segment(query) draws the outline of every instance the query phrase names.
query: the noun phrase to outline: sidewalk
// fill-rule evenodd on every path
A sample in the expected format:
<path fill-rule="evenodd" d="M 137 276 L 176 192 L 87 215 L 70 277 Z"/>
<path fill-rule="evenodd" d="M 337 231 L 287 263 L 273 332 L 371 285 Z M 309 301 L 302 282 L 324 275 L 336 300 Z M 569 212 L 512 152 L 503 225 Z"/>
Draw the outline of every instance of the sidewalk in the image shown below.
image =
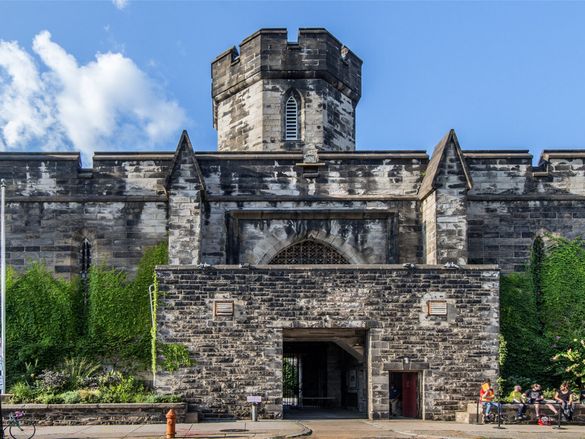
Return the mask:
<path fill-rule="evenodd" d="M 295 421 L 265 421 L 257 422 L 245 421 L 223 422 L 214 422 L 190 424 L 180 424 L 176 425 L 177 438 L 228 438 L 232 439 L 243 438 L 268 439 L 273 438 L 294 438 L 311 433 L 302 423 Z M 132 438 L 164 438 L 166 424 L 148 424 L 146 425 L 115 425 L 61 426 L 37 427 L 34 439 L 65 439 Z"/>
<path fill-rule="evenodd" d="M 411 420 L 404 419 L 384 421 L 370 421 L 365 420 L 312 420 L 300 421 L 312 430 L 311 438 L 327 439 L 373 438 L 404 439 L 411 438 L 422 439 L 530 439 L 585 439 L 585 426 L 564 425 L 562 430 L 554 429 L 550 426 L 526 425 L 515 425 L 505 426 L 505 429 L 495 429 L 493 424 L 482 425 L 465 424 L 450 422 Z"/>
<path fill-rule="evenodd" d="M 463 424 L 452 422 L 409 420 L 370 421 L 365 419 L 311 419 L 307 420 L 287 420 L 271 421 L 267 420 L 254 423 L 249 421 L 219 422 L 210 422 L 195 424 L 178 424 L 177 429 L 177 438 L 218 438 L 241 439 L 247 438 L 276 439 L 308 436 L 319 439 L 381 438 L 392 439 L 532 439 L 585 439 L 585 426 L 564 425 L 562 430 L 557 430 L 549 426 L 527 425 L 506 425 L 504 429 L 498 430 L 491 424 L 485 425 Z M 111 425 L 52 427 L 38 427 L 35 439 L 91 439 L 128 438 L 159 439 L 164 438 L 166 425 L 161 424 L 153 425 Z"/>

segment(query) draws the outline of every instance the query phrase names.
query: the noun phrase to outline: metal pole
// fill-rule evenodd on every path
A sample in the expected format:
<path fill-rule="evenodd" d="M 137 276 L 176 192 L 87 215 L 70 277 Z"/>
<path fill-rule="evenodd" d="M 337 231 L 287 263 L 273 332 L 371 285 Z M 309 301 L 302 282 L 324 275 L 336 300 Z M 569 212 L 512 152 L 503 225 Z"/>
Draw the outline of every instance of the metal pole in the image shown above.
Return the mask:
<path fill-rule="evenodd" d="M 502 403 L 500 398 L 498 402 L 497 411 L 498 423 L 496 427 L 493 428 L 500 429 L 504 429 L 506 428 L 501 426 L 502 408 Z"/>
<path fill-rule="evenodd" d="M 0 182 L 1 191 L 0 202 L 0 288 L 1 326 L 1 370 L 2 374 L 1 391 L 2 396 L 6 393 L 6 271 L 5 248 L 5 188 L 6 186 L 4 178 Z"/>
<path fill-rule="evenodd" d="M 480 402 L 478 397 L 476 405 L 476 422 L 477 424 L 481 424 L 479 413 L 479 406 Z"/>
<path fill-rule="evenodd" d="M 561 403 L 557 403 L 559 408 L 558 411 L 558 422 L 557 426 L 553 427 L 555 429 L 563 429 L 563 427 L 561 425 L 561 416 L 562 410 L 563 408 Z"/>

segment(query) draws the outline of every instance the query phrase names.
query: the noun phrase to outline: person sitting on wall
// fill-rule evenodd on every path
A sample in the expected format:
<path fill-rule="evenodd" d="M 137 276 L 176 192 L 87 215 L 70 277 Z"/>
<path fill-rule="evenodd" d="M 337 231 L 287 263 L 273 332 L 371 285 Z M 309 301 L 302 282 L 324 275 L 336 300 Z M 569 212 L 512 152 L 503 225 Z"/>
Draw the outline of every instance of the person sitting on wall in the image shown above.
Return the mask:
<path fill-rule="evenodd" d="M 533 404 L 535 408 L 536 416 L 538 419 L 540 416 L 540 404 L 545 404 L 546 402 L 544 398 L 542 390 L 540 384 L 534 383 L 531 388 L 525 392 L 525 395 L 529 404 Z M 547 404 L 547 407 L 552 410 L 555 415 L 558 413 L 554 406 L 551 404 Z"/>
<path fill-rule="evenodd" d="M 400 390 L 393 385 L 395 384 L 391 384 L 390 388 L 389 397 L 391 405 L 391 409 L 393 417 L 394 416 L 399 416 Z"/>
<path fill-rule="evenodd" d="M 527 409 L 526 400 L 527 402 L 527 397 L 522 393 L 522 389 L 520 385 L 515 385 L 513 391 L 511 392 L 509 397 L 510 401 L 516 404 L 517 411 L 516 416 L 516 420 L 522 420 L 526 418 L 525 414 Z"/>
<path fill-rule="evenodd" d="M 561 385 L 560 388 L 556 391 L 554 399 L 561 405 L 561 412 L 567 421 L 571 421 L 573 416 L 574 406 L 573 394 L 569 388 L 568 382 L 564 381 Z"/>
<path fill-rule="evenodd" d="M 492 406 L 497 409 L 499 405 L 494 402 L 495 398 L 495 394 L 494 390 L 491 385 L 491 381 L 488 377 L 484 382 L 481 387 L 480 392 L 480 401 L 482 404 L 482 422 L 486 422 L 489 417 Z"/>

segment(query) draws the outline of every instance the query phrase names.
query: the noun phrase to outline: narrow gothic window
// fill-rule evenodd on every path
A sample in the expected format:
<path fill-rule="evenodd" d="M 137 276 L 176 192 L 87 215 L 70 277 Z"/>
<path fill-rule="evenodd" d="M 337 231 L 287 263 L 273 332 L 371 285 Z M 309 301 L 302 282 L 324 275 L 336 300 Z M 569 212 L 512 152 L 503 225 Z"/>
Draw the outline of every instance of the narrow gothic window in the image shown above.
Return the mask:
<path fill-rule="evenodd" d="M 275 265 L 306 264 L 348 264 L 349 262 L 336 250 L 331 246 L 311 240 L 304 240 L 288 247 L 280 251 L 268 264 Z"/>
<path fill-rule="evenodd" d="M 91 246 L 90 242 L 85 238 L 82 243 L 81 250 L 80 258 L 81 276 L 84 280 L 87 278 L 91 264 Z"/>
<path fill-rule="evenodd" d="M 298 103 L 296 98 L 292 95 L 286 100 L 285 107 L 285 140 L 299 140 L 298 113 Z"/>

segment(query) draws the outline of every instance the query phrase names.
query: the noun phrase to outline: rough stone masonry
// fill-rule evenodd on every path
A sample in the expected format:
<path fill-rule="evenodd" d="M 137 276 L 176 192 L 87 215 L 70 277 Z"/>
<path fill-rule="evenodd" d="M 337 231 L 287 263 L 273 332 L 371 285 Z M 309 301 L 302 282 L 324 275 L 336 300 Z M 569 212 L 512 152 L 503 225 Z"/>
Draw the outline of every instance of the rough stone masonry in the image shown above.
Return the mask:
<path fill-rule="evenodd" d="M 19 270 L 39 259 L 60 276 L 73 277 L 86 271 L 89 263 L 113 265 L 133 273 L 145 248 L 168 239 L 169 265 L 158 268 L 160 290 L 165 293 L 158 311 L 158 343 L 184 343 L 195 365 L 160 377 L 160 390 L 184 394 L 191 409 L 210 414 L 246 416 L 250 408 L 245 396 L 262 396 L 264 416 L 281 417 L 289 410 L 310 406 L 345 408 L 375 418 L 389 417 L 389 384 L 403 387 L 402 409 L 415 418 L 450 419 L 472 399 L 482 378 L 496 376 L 499 273 L 523 269 L 536 236 L 548 232 L 572 238 L 585 232 L 585 150 L 544 151 L 537 167 L 526 150 L 475 151 L 462 149 L 453 129 L 440 140 L 430 157 L 423 151 L 368 151 L 355 149 L 355 115 L 361 92 L 361 59 L 324 29 L 300 29 L 297 42 L 288 42 L 286 29 L 261 29 L 211 63 L 214 124 L 218 131 L 218 151 L 194 151 L 186 131 L 181 135 L 175 152 L 95 153 L 92 168 L 82 168 L 78 153 L 0 153 L 0 175 L 7 183 L 7 262 Z"/>

